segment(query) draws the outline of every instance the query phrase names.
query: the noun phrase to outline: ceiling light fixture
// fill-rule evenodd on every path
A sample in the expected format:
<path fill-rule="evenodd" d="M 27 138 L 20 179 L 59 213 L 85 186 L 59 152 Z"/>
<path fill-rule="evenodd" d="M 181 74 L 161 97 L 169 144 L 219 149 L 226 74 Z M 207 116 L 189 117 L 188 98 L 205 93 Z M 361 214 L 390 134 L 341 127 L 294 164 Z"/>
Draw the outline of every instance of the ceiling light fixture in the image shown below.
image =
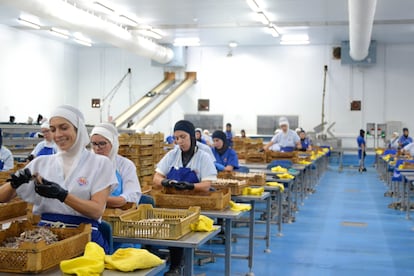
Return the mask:
<path fill-rule="evenodd" d="M 269 19 L 267 17 L 264 13 L 265 12 L 257 12 L 257 17 L 260 22 L 265 25 L 269 25 L 270 23 Z"/>
<path fill-rule="evenodd" d="M 138 22 L 130 17 L 129 17 L 125 15 L 122 14 L 120 15 L 119 16 L 120 21 L 126 25 L 134 26 L 134 27 L 138 25 Z"/>
<path fill-rule="evenodd" d="M 173 45 L 176 46 L 200 46 L 200 39 L 197 37 L 192 37 L 188 38 L 176 38 L 174 41 Z"/>
<path fill-rule="evenodd" d="M 261 11 L 261 8 L 260 7 L 255 0 L 246 0 L 246 1 L 248 5 L 252 11 L 257 12 Z"/>
<path fill-rule="evenodd" d="M 79 34 L 78 32 L 73 34 L 74 38 L 74 41 L 78 43 L 79 44 L 90 47 L 92 46 L 92 43 L 90 39 L 84 36 L 80 33 Z"/>
<path fill-rule="evenodd" d="M 20 24 L 30 27 L 34 29 L 39 29 L 42 27 L 39 24 L 32 21 L 28 19 L 24 18 L 22 18 L 21 16 L 17 19 Z"/>
<path fill-rule="evenodd" d="M 92 45 L 92 43 L 90 42 L 78 39 L 75 38 L 74 40 L 75 42 L 84 46 L 91 47 Z"/>
<path fill-rule="evenodd" d="M 68 39 L 69 37 L 69 32 L 65 30 L 60 29 L 53 27 L 49 30 L 50 32 L 50 33 L 56 36 L 64 39 Z"/>
<path fill-rule="evenodd" d="M 104 13 L 109 14 L 114 13 L 114 9 L 111 8 L 106 5 L 101 3 L 97 1 L 95 1 L 94 3 L 93 1 L 94 8 L 99 11 Z"/>
<path fill-rule="evenodd" d="M 230 41 L 232 42 L 229 42 L 228 46 L 231 48 L 236 48 L 238 45 L 238 43 L 234 41 Z"/>
<path fill-rule="evenodd" d="M 310 37 L 306 34 L 304 35 L 284 35 L 282 36 L 280 44 L 283 45 L 306 45 L 310 43 L 309 38 Z"/>
<path fill-rule="evenodd" d="M 268 27 L 270 32 L 273 37 L 279 37 L 279 33 L 277 29 L 276 30 L 276 26 L 272 25 L 271 25 Z"/>

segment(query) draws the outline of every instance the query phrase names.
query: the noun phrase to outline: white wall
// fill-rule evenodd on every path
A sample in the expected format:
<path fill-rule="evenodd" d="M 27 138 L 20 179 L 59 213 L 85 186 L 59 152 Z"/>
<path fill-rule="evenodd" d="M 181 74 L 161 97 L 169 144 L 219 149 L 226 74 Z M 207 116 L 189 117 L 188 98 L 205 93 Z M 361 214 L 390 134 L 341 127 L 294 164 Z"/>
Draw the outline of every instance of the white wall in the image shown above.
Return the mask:
<path fill-rule="evenodd" d="M 228 48 L 224 47 L 198 47 L 189 49 L 187 71 L 197 71 L 198 82 L 182 96 L 153 123 L 154 129 L 169 133 L 175 121 L 181 119 L 185 113 L 197 113 L 197 98 L 210 98 L 211 111 L 207 114 L 224 114 L 224 123 L 231 122 L 236 132 L 245 127 L 248 134 L 256 133 L 256 116 L 278 114 L 299 115 L 300 126 L 309 130 L 320 123 L 323 82 L 323 66 L 328 65 L 325 118 L 328 123 L 336 123 L 332 130 L 339 136 L 350 138 L 345 142 L 353 146 L 359 129 L 364 128 L 367 122 L 401 121 L 414 132 L 414 121 L 409 117 L 414 96 L 411 90 L 414 85 L 414 45 L 380 45 L 377 49 L 377 63 L 372 66 L 344 66 L 331 58 L 331 45 L 256 47 L 239 47 L 234 50 L 233 57 L 227 57 Z M 141 97 L 162 80 L 164 69 L 160 67 L 152 67 L 149 59 L 140 57 L 123 50 L 109 47 L 77 47 L 62 43 L 24 31 L 0 26 L 0 121 L 7 121 L 10 114 L 16 115 L 18 121 L 26 121 L 28 116 L 36 117 L 38 113 L 48 114 L 49 110 L 59 104 L 65 103 L 77 105 L 85 114 L 87 123 L 94 124 L 101 120 L 99 109 L 91 109 L 91 98 L 104 98 L 126 73 L 128 68 L 132 68 L 131 91 L 128 79 L 122 84 L 111 104 L 110 116 L 116 117 L 131 103 Z M 362 100 L 362 112 L 349 111 L 351 100 Z M 108 101 L 104 104 L 102 120 L 106 121 L 108 115 Z M 183 76 L 181 71 L 177 77 Z"/>
<path fill-rule="evenodd" d="M 51 110 L 58 105 L 63 104 L 77 104 L 78 91 L 77 90 L 77 64 L 78 60 L 76 48 L 67 44 L 58 42 L 26 31 L 20 31 L 16 29 L 0 25 L 0 121 L 8 121 L 10 115 L 16 116 L 16 122 L 26 122 L 30 115 L 35 121 L 39 113 L 46 117 L 48 117 Z"/>

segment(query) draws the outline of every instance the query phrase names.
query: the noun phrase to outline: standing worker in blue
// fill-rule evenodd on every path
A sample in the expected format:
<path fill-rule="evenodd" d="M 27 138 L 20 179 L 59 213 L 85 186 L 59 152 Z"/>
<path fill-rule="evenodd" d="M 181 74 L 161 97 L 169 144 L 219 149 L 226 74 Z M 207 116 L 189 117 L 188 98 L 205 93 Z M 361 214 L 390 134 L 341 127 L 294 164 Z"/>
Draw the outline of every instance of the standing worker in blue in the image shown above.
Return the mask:
<path fill-rule="evenodd" d="M 191 191 L 208 192 L 213 181 L 217 180 L 217 171 L 210 157 L 206 152 L 199 150 L 196 145 L 195 132 L 194 126 L 190 121 L 182 120 L 176 123 L 174 127 L 174 133 L 175 141 L 178 146 L 173 149 L 166 154 L 157 165 L 153 181 L 154 188 L 169 187 L 174 188 L 185 194 Z M 172 247 L 170 250 L 170 256 L 171 262 L 169 270 L 165 275 L 171 276 L 182 275 L 183 249 L 181 248 Z M 187 276 L 189 272 L 185 272 Z"/>
<path fill-rule="evenodd" d="M 215 164 L 218 171 L 230 171 L 237 170 L 239 167 L 238 157 L 236 152 L 228 146 L 226 137 L 225 133 L 217 129 L 212 136 L 214 145 L 213 152 L 215 159 Z"/>
<path fill-rule="evenodd" d="M 263 148 L 264 150 L 268 150 L 271 148 L 275 151 L 276 151 L 273 146 L 274 145 L 278 145 L 277 149 L 280 149 L 281 152 L 291 152 L 295 150 L 295 148 L 299 149 L 303 148 L 300 142 L 300 138 L 294 130 L 289 129 L 289 123 L 287 118 L 282 116 L 279 120 L 279 122 L 280 132 L 279 132 L 273 136 L 270 142 L 266 144 Z"/>
<path fill-rule="evenodd" d="M 399 138 L 398 142 L 399 148 L 397 149 L 401 149 L 403 148 L 407 145 L 413 142 L 413 139 L 409 136 L 409 132 L 408 128 L 403 128 L 403 135 Z"/>
<path fill-rule="evenodd" d="M 365 138 L 365 132 L 362 128 L 360 131 L 360 135 L 357 137 L 358 151 L 359 163 L 359 167 L 358 171 L 361 172 L 366 172 L 365 163 L 364 164 L 366 153 L 366 142 L 364 136 Z"/>
<path fill-rule="evenodd" d="M 14 165 L 14 158 L 11 151 L 3 145 L 3 139 L 2 130 L 0 127 L 0 171 L 7 171 L 13 169 Z"/>
<path fill-rule="evenodd" d="M 232 131 L 232 127 L 231 123 L 227 123 L 226 126 L 226 130 L 225 132 L 227 141 L 227 145 L 232 148 L 233 146 L 233 137 L 234 135 Z"/>
<path fill-rule="evenodd" d="M 41 124 L 41 134 L 43 135 L 44 139 L 43 141 L 39 142 L 31 153 L 28 157 L 28 160 L 32 161 L 35 157 L 43 155 L 49 155 L 57 153 L 57 147 L 54 141 L 53 140 L 53 136 L 50 130 L 50 126 L 48 121 L 45 122 Z"/>

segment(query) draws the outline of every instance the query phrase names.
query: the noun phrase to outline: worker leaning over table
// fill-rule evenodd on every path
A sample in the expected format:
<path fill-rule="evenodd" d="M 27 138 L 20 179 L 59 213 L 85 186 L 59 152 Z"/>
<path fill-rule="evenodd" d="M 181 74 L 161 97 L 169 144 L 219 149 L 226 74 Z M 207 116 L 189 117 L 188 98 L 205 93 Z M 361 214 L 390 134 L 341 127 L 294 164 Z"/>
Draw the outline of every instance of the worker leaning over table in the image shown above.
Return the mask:
<path fill-rule="evenodd" d="M 4 146 L 3 145 L 3 139 L 2 130 L 0 127 L 0 171 L 7 171 L 13 169 L 14 165 L 14 159 L 12 154 L 10 150 Z"/>
<path fill-rule="evenodd" d="M 189 190 L 204 192 L 210 191 L 211 183 L 217 179 L 217 172 L 213 162 L 208 154 L 198 149 L 196 145 L 195 132 L 194 126 L 190 121 L 182 120 L 176 123 L 174 127 L 174 133 L 175 141 L 178 146 L 173 149 L 166 154 L 157 165 L 153 181 L 155 188 L 168 187 L 172 187 L 184 193 Z M 182 271 L 183 252 L 183 248 L 170 248 L 170 254 L 171 262 L 169 271 L 165 275 L 171 276 L 174 275 L 181 275 Z"/>
<path fill-rule="evenodd" d="M 114 208 L 118 208 L 123 206 L 128 202 L 139 203 L 141 195 L 141 187 L 136 172 L 136 167 L 134 163 L 128 159 L 118 154 L 119 145 L 118 132 L 115 126 L 110 123 L 101 123 L 94 127 L 91 132 L 91 144 L 93 151 L 97 154 L 103 155 L 109 158 L 115 171 L 118 182 L 117 188 L 113 190 L 107 201 L 107 207 Z"/>
<path fill-rule="evenodd" d="M 282 116 L 279 120 L 279 126 L 281 130 L 281 131 L 276 134 L 272 137 L 271 141 L 262 148 L 265 150 L 269 150 L 270 148 L 275 149 L 272 146 L 277 144 L 280 148 L 281 153 L 282 152 L 290 152 L 296 149 L 301 149 L 302 147 L 300 141 L 300 139 L 296 132 L 290 129 L 289 128 L 289 123 L 287 118 Z"/>
<path fill-rule="evenodd" d="M 83 114 L 76 108 L 67 105 L 55 108 L 50 118 L 50 129 L 54 135 L 54 140 L 58 147 L 58 153 L 54 155 L 39 156 L 32 161 L 23 169 L 12 175 L 8 182 L 0 187 L 0 202 L 6 202 L 17 196 L 28 202 L 33 203 L 33 213 L 41 216 L 40 225 L 67 227 L 75 227 L 82 223 L 90 223 L 92 227 L 91 239 L 103 247 L 105 251 L 109 251 L 108 245 L 98 228 L 111 188 L 117 184 L 114 170 L 108 158 L 93 153 L 85 148 L 89 143 L 89 137 L 84 122 Z M 41 180 L 33 179 L 33 175 L 37 175 Z"/>
<path fill-rule="evenodd" d="M 50 125 L 48 121 L 45 122 L 41 124 L 41 134 L 43 135 L 44 139 L 43 141 L 39 142 L 31 153 L 28 157 L 28 160 L 32 161 L 35 157 L 43 155 L 47 155 L 56 154 L 57 152 L 57 147 L 54 141 L 53 140 L 53 136 L 50 130 Z"/>

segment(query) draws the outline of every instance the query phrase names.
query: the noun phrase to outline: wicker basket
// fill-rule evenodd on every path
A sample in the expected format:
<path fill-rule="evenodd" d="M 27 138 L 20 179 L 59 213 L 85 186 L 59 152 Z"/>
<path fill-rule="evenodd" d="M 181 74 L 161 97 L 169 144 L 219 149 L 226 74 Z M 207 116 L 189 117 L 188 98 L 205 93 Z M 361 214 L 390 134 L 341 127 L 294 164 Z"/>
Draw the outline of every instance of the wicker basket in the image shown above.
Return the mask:
<path fill-rule="evenodd" d="M 58 235 L 59 241 L 53 244 L 48 245 L 44 242 L 32 243 L 22 243 L 19 249 L 0 247 L 0 271 L 4 272 L 27 273 L 38 273 L 51 268 L 57 265 L 63 260 L 69 259 L 81 255 L 84 251 L 85 245 L 90 241 L 91 235 L 91 227 L 88 223 L 87 225 L 82 224 L 77 228 L 50 228 L 54 233 Z M 0 244 L 8 237 L 16 237 L 26 230 L 32 229 L 35 227 L 27 222 L 14 223 L 6 230 L 0 231 Z"/>
<path fill-rule="evenodd" d="M 233 172 L 223 172 L 225 171 L 218 173 L 218 178 L 231 179 L 241 180 L 245 180 L 249 187 L 250 186 L 262 186 L 266 185 L 266 174 L 263 172 L 251 172 L 247 173 Z"/>
<path fill-rule="evenodd" d="M 9 170 L 11 171 L 4 171 L 0 172 L 0 185 L 1 185 L 7 182 L 7 178 L 8 179 L 10 178 L 10 174 L 11 174 L 15 171 Z"/>
<path fill-rule="evenodd" d="M 8 220 L 14 218 L 15 218 L 26 215 L 27 213 L 27 202 L 24 201 L 19 198 L 16 198 L 7 203 L 1 203 L 0 206 L 0 221 Z"/>
<path fill-rule="evenodd" d="M 166 194 L 159 191 L 153 190 L 152 196 L 154 197 L 155 203 L 157 207 L 170 208 L 187 208 L 190 206 L 200 206 L 202 210 L 222 210 L 228 207 L 231 197 L 231 193 L 229 189 L 221 189 L 223 190 L 209 192 L 205 195 L 199 195 L 177 194 Z"/>
<path fill-rule="evenodd" d="M 265 163 L 266 161 L 266 156 L 265 152 L 248 152 L 246 155 L 246 162 L 261 163 Z"/>
<path fill-rule="evenodd" d="M 138 209 L 127 214 L 121 215 L 119 220 L 115 224 L 113 228 L 113 234 L 116 236 L 120 236 L 138 238 L 165 239 L 170 240 L 177 240 L 191 231 L 190 224 L 195 222 L 198 220 L 200 213 L 200 207 L 189 207 L 188 210 L 172 209 L 154 208 L 149 204 L 140 204 Z"/>
<path fill-rule="evenodd" d="M 217 181 L 212 184 L 212 188 L 213 187 L 216 189 L 221 189 L 226 188 L 230 189 L 231 195 L 241 195 L 243 190 L 243 188 L 251 186 L 244 180 L 226 179 L 217 179 Z"/>

